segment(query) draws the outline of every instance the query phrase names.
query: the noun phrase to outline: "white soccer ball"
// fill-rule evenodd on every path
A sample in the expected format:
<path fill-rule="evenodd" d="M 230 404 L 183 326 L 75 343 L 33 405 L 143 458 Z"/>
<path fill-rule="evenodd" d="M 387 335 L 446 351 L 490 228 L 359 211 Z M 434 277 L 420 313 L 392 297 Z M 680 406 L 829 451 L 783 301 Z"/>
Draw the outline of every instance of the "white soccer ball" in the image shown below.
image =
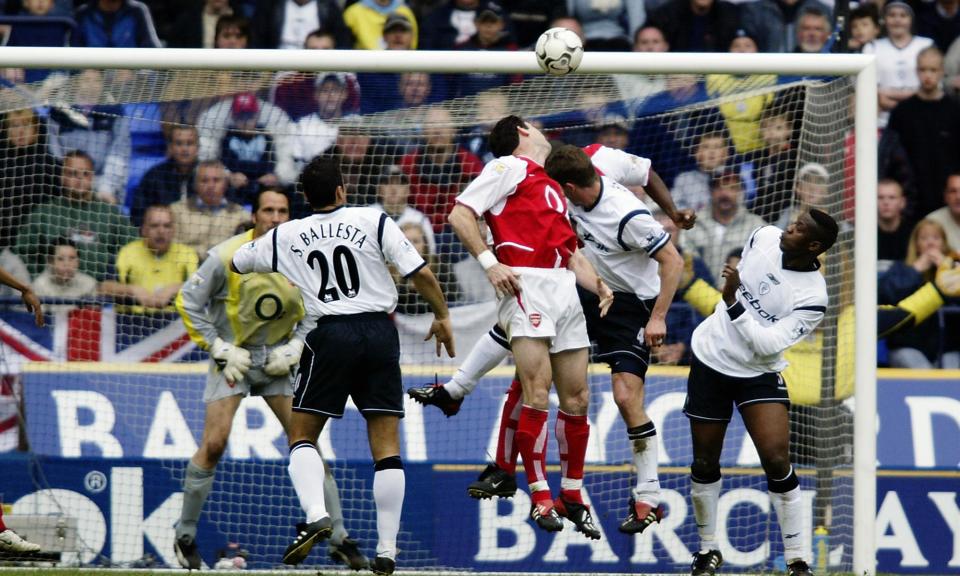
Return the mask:
<path fill-rule="evenodd" d="M 544 32 L 539 38 L 536 44 L 535 51 L 538 64 L 543 71 L 552 75 L 565 75 L 577 69 L 583 56 L 583 46 L 580 38 L 574 31 L 561 27 L 555 27 Z"/>

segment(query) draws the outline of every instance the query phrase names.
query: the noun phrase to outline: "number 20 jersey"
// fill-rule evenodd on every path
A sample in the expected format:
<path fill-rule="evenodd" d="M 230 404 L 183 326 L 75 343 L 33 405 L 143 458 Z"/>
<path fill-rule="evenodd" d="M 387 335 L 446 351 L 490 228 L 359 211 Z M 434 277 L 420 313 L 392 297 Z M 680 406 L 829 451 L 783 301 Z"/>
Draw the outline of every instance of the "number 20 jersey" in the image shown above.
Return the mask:
<path fill-rule="evenodd" d="M 308 217 L 284 223 L 255 241 L 245 244 L 234 254 L 233 263 L 239 272 L 279 272 L 300 289 L 308 316 L 314 317 L 372 312 L 393 312 L 398 299 L 396 287 L 387 265 L 392 264 L 402 276 L 408 277 L 427 264 L 393 220 L 383 212 L 374 208 L 342 206 L 330 211 L 315 213 Z"/>

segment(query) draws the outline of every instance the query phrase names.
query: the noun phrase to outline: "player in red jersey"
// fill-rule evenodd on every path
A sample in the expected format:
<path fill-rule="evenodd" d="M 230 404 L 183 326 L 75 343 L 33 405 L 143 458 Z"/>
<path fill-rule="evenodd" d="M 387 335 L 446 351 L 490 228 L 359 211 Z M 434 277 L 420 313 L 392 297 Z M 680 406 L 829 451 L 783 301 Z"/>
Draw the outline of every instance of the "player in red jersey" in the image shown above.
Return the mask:
<path fill-rule="evenodd" d="M 559 531 L 563 525 L 559 515 L 567 516 L 586 536 L 599 539 L 599 532 L 581 495 L 584 462 L 589 432 L 587 417 L 589 394 L 586 377 L 589 342 L 583 313 L 576 290 L 577 283 L 599 296 L 602 316 L 612 303 L 612 292 L 596 274 L 591 264 L 577 250 L 577 238 L 568 221 L 566 201 L 558 184 L 547 176 L 542 166 L 552 147 L 541 132 L 518 116 L 506 116 L 495 125 L 490 134 L 490 150 L 497 156 L 457 199 L 448 219 L 465 247 L 477 257 L 498 295 L 498 321 L 506 334 L 515 357 L 523 394 L 523 404 L 519 410 L 515 444 L 523 460 L 532 500 L 531 518 L 544 530 Z M 551 382 L 555 383 L 560 405 L 556 426 L 562 473 L 560 496 L 554 502 L 545 476 L 548 396 Z M 492 235 L 494 252 L 488 250 L 477 221 L 483 215 Z"/>

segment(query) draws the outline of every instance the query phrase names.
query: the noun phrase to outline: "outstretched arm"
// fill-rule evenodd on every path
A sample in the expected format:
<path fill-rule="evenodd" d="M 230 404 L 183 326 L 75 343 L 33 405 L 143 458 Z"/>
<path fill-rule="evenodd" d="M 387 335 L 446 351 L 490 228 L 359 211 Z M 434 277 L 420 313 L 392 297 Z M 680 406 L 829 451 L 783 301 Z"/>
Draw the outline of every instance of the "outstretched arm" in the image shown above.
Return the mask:
<path fill-rule="evenodd" d="M 656 172 L 651 168 L 649 172 L 647 185 L 644 189 L 648 196 L 655 201 L 668 217 L 681 229 L 691 229 L 694 225 L 696 221 L 696 215 L 694 211 L 690 209 L 677 209 L 668 188 Z"/>

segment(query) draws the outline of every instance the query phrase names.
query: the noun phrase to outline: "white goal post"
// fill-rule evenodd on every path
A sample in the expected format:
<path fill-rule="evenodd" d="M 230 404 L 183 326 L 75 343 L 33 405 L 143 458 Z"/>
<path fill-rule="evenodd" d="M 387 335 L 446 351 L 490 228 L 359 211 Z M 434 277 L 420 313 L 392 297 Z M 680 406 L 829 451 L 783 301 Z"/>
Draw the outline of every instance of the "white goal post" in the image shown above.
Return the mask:
<path fill-rule="evenodd" d="M 855 272 L 855 359 L 854 488 L 853 573 L 871 574 L 875 573 L 876 449 L 876 281 L 877 91 L 875 58 L 871 55 L 716 54 L 668 53 L 586 53 L 576 74 L 772 74 L 806 76 L 855 76 Z M 542 74 L 532 52 L 452 52 L 320 50 L 315 51 L 52 48 L 0 47 L 0 67 L 67 69 L 98 68 L 108 69 L 277 71 L 412 72 L 450 73 L 489 72 L 520 74 Z"/>

